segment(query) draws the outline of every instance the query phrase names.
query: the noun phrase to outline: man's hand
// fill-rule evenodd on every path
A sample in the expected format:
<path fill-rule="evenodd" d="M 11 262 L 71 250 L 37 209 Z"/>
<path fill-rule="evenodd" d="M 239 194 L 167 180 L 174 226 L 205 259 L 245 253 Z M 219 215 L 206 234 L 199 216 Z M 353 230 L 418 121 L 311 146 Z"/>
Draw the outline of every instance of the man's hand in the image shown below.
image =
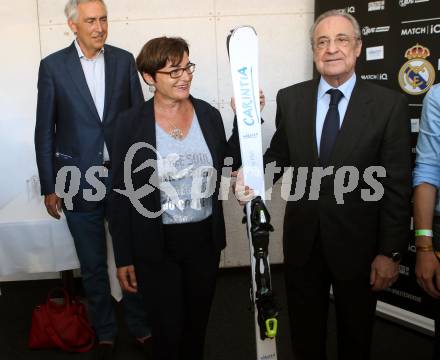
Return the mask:
<path fill-rule="evenodd" d="M 255 195 L 253 189 L 252 189 L 248 186 L 244 184 L 243 170 L 240 167 L 239 171 L 236 171 L 232 173 L 231 174 L 232 177 L 236 177 L 236 181 L 233 185 L 233 189 L 235 196 L 237 199 L 240 205 L 243 206 L 249 201 L 253 199 Z"/>
<path fill-rule="evenodd" d="M 433 251 L 425 252 L 418 251 L 416 255 L 416 271 L 417 281 L 420 286 L 431 296 L 440 300 L 440 263 Z"/>
<path fill-rule="evenodd" d="M 371 267 L 370 282 L 373 291 L 380 291 L 385 289 L 391 286 L 397 279 L 399 275 L 399 263 L 395 262 L 390 258 L 384 255 L 378 254 L 372 263 Z"/>
<path fill-rule="evenodd" d="M 264 91 L 260 89 L 259 95 L 260 107 L 260 112 L 263 111 L 263 110 L 265 106 L 265 96 L 263 92 Z M 232 97 L 230 103 L 230 105 L 235 115 L 236 112 L 236 108 L 235 99 L 236 98 Z"/>
<path fill-rule="evenodd" d="M 50 215 L 56 219 L 60 219 L 60 214 L 62 210 L 62 203 L 61 198 L 58 197 L 56 193 L 52 193 L 52 194 L 45 195 L 44 201 L 47 211 Z"/>
<path fill-rule="evenodd" d="M 133 264 L 128 266 L 124 266 L 117 269 L 117 277 L 120 283 L 122 290 L 132 293 L 136 293 L 138 290 L 135 271 Z"/>

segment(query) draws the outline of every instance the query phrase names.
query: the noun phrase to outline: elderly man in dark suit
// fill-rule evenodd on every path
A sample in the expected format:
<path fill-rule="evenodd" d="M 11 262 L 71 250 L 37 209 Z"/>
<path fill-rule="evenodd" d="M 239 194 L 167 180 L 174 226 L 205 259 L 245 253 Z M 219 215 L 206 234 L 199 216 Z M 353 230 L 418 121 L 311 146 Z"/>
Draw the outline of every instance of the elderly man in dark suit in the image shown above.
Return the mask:
<path fill-rule="evenodd" d="M 94 326 L 99 343 L 94 353 L 98 359 L 111 358 L 117 330 L 107 271 L 107 255 L 104 224 L 109 205 L 106 194 L 111 179 L 110 159 L 112 150 L 111 143 L 116 116 L 122 111 L 144 101 L 133 57 L 127 51 L 105 44 L 108 26 L 106 5 L 102 0 L 68 0 L 65 10 L 69 26 L 76 36 L 75 41 L 68 47 L 48 56 L 41 61 L 39 71 L 37 116 L 35 132 L 35 146 L 42 192 L 48 213 L 59 220 L 62 207 L 60 194 L 71 186 L 77 194 L 71 199 L 70 206 L 65 202 L 64 212 L 73 237 L 80 262 L 83 284 Z M 125 312 L 129 330 L 141 344 L 149 337 L 150 333 L 140 297 L 136 294 L 124 294 Z M 79 172 L 73 171 L 65 184 L 56 184 L 57 173 L 65 166 L 75 167 Z M 84 175 L 92 166 L 101 166 L 96 179 L 96 169 L 91 171 L 92 181 Z"/>
<path fill-rule="evenodd" d="M 398 277 L 400 256 L 407 248 L 409 233 L 410 207 L 410 130 L 405 97 L 398 93 L 356 78 L 355 65 L 362 48 L 359 25 L 351 15 L 335 10 L 320 15 L 311 29 L 311 38 L 316 68 L 320 74 L 320 79 L 305 82 L 280 90 L 277 96 L 276 132 L 265 155 L 265 164 L 275 162 L 278 167 L 294 167 L 291 194 L 295 193 L 298 168 L 306 168 L 308 172 L 304 195 L 300 200 L 287 202 L 284 225 L 284 238 L 285 274 L 293 347 L 296 360 L 326 360 L 326 329 L 330 286 L 333 290 L 337 320 L 339 360 L 369 359 L 377 292 L 390 286 Z"/>

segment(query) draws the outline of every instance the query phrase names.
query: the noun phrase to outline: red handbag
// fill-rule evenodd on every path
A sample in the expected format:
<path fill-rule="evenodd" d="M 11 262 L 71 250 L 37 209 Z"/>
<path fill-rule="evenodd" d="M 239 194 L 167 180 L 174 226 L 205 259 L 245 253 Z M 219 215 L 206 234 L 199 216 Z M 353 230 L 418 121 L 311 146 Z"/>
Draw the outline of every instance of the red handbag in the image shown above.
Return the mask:
<path fill-rule="evenodd" d="M 87 318 L 85 306 L 78 299 L 71 301 L 66 290 L 61 288 L 50 290 L 46 303 L 36 306 L 33 311 L 28 345 L 30 349 L 46 349 L 57 348 L 69 352 L 87 352 L 93 348 L 95 341 L 95 334 Z M 56 292 L 61 292 L 64 296 L 64 302 L 59 304 L 52 300 L 52 295 Z"/>

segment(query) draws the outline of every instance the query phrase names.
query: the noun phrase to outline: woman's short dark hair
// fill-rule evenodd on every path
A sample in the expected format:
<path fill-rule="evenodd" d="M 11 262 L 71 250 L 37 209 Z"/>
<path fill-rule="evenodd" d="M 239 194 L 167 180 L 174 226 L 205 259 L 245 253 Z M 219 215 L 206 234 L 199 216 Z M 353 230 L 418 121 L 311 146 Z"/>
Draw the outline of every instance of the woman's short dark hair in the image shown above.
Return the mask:
<path fill-rule="evenodd" d="M 136 62 L 138 70 L 141 74 L 147 73 L 155 79 L 156 72 L 166 66 L 168 59 L 174 65 L 178 65 L 182 60 L 185 53 L 189 54 L 189 45 L 185 40 L 179 37 L 167 37 L 160 37 L 149 40 L 143 47 L 137 57 Z"/>

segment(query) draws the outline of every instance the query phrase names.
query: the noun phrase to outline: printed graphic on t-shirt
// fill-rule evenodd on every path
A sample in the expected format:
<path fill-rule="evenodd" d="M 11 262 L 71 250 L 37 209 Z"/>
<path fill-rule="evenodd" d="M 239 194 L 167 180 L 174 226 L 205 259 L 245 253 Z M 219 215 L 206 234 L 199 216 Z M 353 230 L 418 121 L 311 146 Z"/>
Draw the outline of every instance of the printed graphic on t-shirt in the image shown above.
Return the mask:
<path fill-rule="evenodd" d="M 198 221 L 210 215 L 211 207 L 211 196 L 213 192 L 212 179 L 212 175 L 213 169 L 211 165 L 211 160 L 207 153 L 193 153 L 191 154 L 171 154 L 166 157 L 159 160 L 159 179 L 161 194 L 161 203 L 164 218 L 171 217 L 174 219 L 173 223 L 181 223 Z"/>

